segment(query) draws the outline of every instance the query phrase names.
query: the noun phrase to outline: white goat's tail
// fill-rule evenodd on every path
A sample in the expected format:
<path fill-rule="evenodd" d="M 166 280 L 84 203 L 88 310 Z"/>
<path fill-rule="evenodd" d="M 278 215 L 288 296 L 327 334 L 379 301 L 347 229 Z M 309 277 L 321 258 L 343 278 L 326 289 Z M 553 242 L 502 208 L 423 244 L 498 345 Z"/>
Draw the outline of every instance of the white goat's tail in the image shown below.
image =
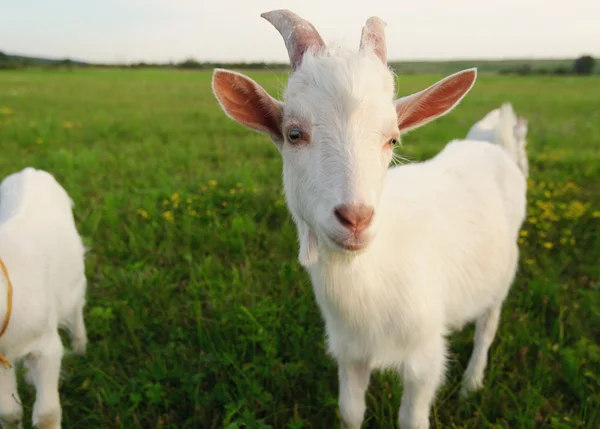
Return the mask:
<path fill-rule="evenodd" d="M 517 117 L 510 102 L 506 103 L 500 107 L 499 123 L 496 129 L 496 143 L 502 146 L 508 153 L 527 178 L 528 174 L 528 159 L 526 151 L 526 147 L 527 143 L 526 139 L 527 131 L 527 120 L 521 117 Z"/>

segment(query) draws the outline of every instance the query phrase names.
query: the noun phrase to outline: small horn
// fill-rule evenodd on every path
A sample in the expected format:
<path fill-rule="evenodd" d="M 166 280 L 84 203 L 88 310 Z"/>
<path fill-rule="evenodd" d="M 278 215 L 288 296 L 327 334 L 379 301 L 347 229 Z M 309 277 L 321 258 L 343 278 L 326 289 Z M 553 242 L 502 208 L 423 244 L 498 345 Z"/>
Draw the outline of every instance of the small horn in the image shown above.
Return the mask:
<path fill-rule="evenodd" d="M 373 16 L 368 19 L 362 30 L 360 49 L 362 52 L 367 46 L 372 49 L 377 57 L 385 64 L 387 64 L 387 54 L 385 34 L 385 28 L 387 24 L 384 21 L 377 17 Z"/>
<path fill-rule="evenodd" d="M 316 52 L 325 48 L 325 45 L 320 35 L 312 24 L 292 12 L 288 10 L 283 9 L 281 10 L 275 10 L 263 13 L 260 16 L 268 21 L 279 31 L 283 38 L 289 55 L 292 70 L 296 70 L 300 65 L 306 51 L 312 49 Z"/>

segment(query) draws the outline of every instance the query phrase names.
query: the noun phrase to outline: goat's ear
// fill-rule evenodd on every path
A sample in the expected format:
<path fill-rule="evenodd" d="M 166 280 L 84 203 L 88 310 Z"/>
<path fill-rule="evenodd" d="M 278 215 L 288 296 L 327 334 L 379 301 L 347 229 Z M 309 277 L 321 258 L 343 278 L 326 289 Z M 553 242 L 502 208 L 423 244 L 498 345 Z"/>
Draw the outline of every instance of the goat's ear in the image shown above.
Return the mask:
<path fill-rule="evenodd" d="M 515 126 L 515 133 L 518 139 L 522 140 L 524 145 L 526 145 L 526 138 L 528 130 L 528 121 L 527 119 L 522 117 L 518 117 L 517 122 Z"/>
<path fill-rule="evenodd" d="M 447 77 L 426 89 L 420 92 L 396 100 L 395 104 L 400 132 L 406 132 L 419 127 L 444 115 L 451 111 L 461 100 L 472 87 L 476 79 L 478 69 L 474 68 L 459 72 Z"/>
<path fill-rule="evenodd" d="M 284 142 L 281 128 L 282 114 L 282 103 L 272 97 L 256 82 L 242 74 L 222 69 L 214 69 L 212 81 L 212 89 L 224 112 L 235 121 L 251 129 L 268 135 L 276 145 L 280 146 Z"/>

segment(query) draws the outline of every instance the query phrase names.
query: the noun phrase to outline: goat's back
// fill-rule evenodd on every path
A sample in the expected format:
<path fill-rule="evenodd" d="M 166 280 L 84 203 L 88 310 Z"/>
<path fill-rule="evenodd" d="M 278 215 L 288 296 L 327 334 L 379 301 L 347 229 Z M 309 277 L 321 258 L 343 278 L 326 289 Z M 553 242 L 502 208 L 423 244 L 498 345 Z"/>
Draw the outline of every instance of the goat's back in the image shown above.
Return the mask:
<path fill-rule="evenodd" d="M 503 212 L 509 223 L 509 230 L 515 241 L 525 218 L 526 204 L 526 180 L 511 155 L 498 146 L 487 142 L 468 140 L 455 140 L 450 142 L 438 156 L 437 161 L 446 165 L 446 171 L 463 174 L 466 182 L 470 184 L 481 181 L 480 187 L 490 187 L 498 190 L 503 206 Z"/>
<path fill-rule="evenodd" d="M 504 299 L 515 273 L 518 254 L 517 240 L 520 228 L 525 217 L 526 201 L 526 180 L 517 166 L 502 148 L 487 142 L 456 140 L 451 142 L 434 158 L 427 162 L 391 169 L 383 198 L 390 206 L 381 209 L 395 214 L 387 225 L 383 225 L 387 232 L 380 231 L 385 247 L 392 248 L 402 242 L 404 270 L 409 272 L 415 266 L 426 264 L 430 283 L 424 287 L 430 292 L 420 296 L 429 300 L 436 294 L 443 296 L 447 325 L 457 327 L 478 316 L 485 309 Z M 400 266 L 397 259 L 383 262 L 390 265 Z"/>

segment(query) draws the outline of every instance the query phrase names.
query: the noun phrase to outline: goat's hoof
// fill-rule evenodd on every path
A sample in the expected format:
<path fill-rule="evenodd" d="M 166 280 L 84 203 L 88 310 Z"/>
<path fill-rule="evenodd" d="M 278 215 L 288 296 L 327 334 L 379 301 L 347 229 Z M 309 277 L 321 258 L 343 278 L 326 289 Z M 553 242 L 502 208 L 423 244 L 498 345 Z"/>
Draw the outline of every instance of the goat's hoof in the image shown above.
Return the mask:
<path fill-rule="evenodd" d="M 61 429 L 61 410 L 54 410 L 54 411 L 35 416 L 33 419 L 33 426 L 37 429 Z"/>
<path fill-rule="evenodd" d="M 86 354 L 87 346 L 87 339 L 83 338 L 85 339 L 77 339 L 73 340 L 72 345 L 72 353 L 78 356 L 82 356 Z"/>
<path fill-rule="evenodd" d="M 466 398 L 470 396 L 481 389 L 483 387 L 483 383 L 480 381 L 471 380 L 463 382 L 462 386 L 460 390 L 460 397 L 462 398 Z"/>
<path fill-rule="evenodd" d="M 22 409 L 20 411 L 10 414 L 12 415 L 5 415 L 0 418 L 0 422 L 3 429 L 23 429 L 22 419 L 23 415 Z"/>

